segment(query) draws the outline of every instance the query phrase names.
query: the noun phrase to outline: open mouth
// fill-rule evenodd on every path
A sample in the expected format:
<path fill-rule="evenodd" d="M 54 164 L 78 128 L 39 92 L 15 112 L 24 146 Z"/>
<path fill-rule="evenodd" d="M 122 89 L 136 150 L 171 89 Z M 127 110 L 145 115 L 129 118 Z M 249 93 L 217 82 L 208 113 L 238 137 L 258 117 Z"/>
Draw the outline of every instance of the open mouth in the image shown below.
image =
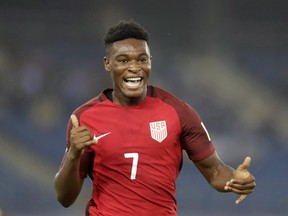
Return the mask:
<path fill-rule="evenodd" d="M 129 86 L 131 87 L 135 87 L 139 85 L 143 79 L 142 77 L 127 77 L 129 78 L 124 78 L 124 82 Z"/>

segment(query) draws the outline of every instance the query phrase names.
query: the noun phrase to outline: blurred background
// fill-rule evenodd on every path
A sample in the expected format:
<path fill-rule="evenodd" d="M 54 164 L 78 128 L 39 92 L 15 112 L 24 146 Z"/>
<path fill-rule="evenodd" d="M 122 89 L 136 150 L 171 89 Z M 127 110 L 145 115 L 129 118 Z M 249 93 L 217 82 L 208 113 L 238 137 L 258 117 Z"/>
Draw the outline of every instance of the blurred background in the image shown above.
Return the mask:
<path fill-rule="evenodd" d="M 168 90 L 187 102 L 197 110 L 205 124 L 221 158 L 235 168 L 241 163 L 248 154 L 252 157 L 251 171 L 257 179 L 257 189 L 241 205 L 234 205 L 237 195 L 219 193 L 213 190 L 185 156 L 184 165 L 177 182 L 178 216 L 203 215 L 274 215 L 288 215 L 288 174 L 287 170 L 288 160 L 288 27 L 288 0 L 217 0 L 187 0 L 175 1 L 171 0 L 145 1 L 119 0 L 60 0 L 56 1 L 12 0 L 1 0 L 0 5 L 0 216 L 7 216 L 71 216 L 84 215 L 85 203 L 90 199 L 91 181 L 87 179 L 80 197 L 72 207 L 65 209 L 57 203 L 54 192 L 53 181 L 65 150 L 66 125 L 72 110 L 98 94 L 103 89 L 111 86 L 109 75 L 104 71 L 102 63 L 104 53 L 103 38 L 107 28 L 122 19 L 133 19 L 141 24 L 149 31 L 151 39 L 150 46 L 153 57 L 153 77 L 150 83 Z"/>

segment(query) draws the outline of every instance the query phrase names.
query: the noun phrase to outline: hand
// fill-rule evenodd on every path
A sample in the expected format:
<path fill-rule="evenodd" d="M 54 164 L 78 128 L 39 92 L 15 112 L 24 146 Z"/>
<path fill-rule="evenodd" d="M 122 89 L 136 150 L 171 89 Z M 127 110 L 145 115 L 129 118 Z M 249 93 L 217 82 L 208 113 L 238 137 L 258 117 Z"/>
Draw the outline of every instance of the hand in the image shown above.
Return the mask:
<path fill-rule="evenodd" d="M 224 186 L 224 190 L 233 192 L 241 195 L 235 202 L 237 205 L 241 202 L 246 198 L 248 194 L 252 193 L 256 185 L 254 176 L 247 170 L 250 165 L 251 161 L 251 157 L 246 157 L 243 163 L 242 164 L 238 166 L 234 173 L 233 179 L 227 182 L 225 188 Z"/>
<path fill-rule="evenodd" d="M 91 145 L 96 143 L 97 141 L 94 140 L 92 135 L 89 129 L 85 126 L 79 126 L 79 122 L 76 116 L 73 113 L 70 118 L 72 123 L 72 127 L 70 135 L 70 141 L 71 145 L 70 148 L 70 152 L 74 158 L 80 158 L 84 151 L 84 148 Z"/>

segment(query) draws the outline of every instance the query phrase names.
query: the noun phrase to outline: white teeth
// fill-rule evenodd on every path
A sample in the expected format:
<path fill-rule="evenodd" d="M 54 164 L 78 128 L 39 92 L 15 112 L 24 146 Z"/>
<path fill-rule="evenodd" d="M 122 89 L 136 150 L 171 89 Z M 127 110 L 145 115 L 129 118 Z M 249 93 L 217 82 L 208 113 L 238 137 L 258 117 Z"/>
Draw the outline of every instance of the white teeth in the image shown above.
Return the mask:
<path fill-rule="evenodd" d="M 141 77 L 129 77 L 131 78 L 126 78 L 125 81 L 132 82 L 137 82 L 141 81 Z"/>
<path fill-rule="evenodd" d="M 125 78 L 124 80 L 127 86 L 134 87 L 136 87 L 140 85 L 142 80 L 142 77 L 128 77 L 130 78 Z"/>

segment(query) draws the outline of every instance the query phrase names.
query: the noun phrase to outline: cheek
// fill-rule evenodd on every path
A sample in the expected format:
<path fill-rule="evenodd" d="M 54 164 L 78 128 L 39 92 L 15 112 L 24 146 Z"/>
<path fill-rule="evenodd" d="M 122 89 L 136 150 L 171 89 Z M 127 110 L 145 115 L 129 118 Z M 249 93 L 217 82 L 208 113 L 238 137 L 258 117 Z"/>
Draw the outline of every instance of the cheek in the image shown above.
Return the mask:
<path fill-rule="evenodd" d="M 111 78 L 112 79 L 114 83 L 120 83 L 118 82 L 122 81 L 121 73 L 116 71 L 117 70 L 113 70 L 113 73 L 111 70 L 110 74 Z"/>
<path fill-rule="evenodd" d="M 126 69 L 127 71 L 127 66 L 125 65 L 117 64 L 113 64 L 113 68 L 112 66 L 111 70 L 112 71 L 116 74 L 114 75 L 121 75 Z"/>
<path fill-rule="evenodd" d="M 143 70 L 147 75 L 149 77 L 152 71 L 151 70 L 151 65 L 147 65 L 146 67 L 143 67 Z"/>

